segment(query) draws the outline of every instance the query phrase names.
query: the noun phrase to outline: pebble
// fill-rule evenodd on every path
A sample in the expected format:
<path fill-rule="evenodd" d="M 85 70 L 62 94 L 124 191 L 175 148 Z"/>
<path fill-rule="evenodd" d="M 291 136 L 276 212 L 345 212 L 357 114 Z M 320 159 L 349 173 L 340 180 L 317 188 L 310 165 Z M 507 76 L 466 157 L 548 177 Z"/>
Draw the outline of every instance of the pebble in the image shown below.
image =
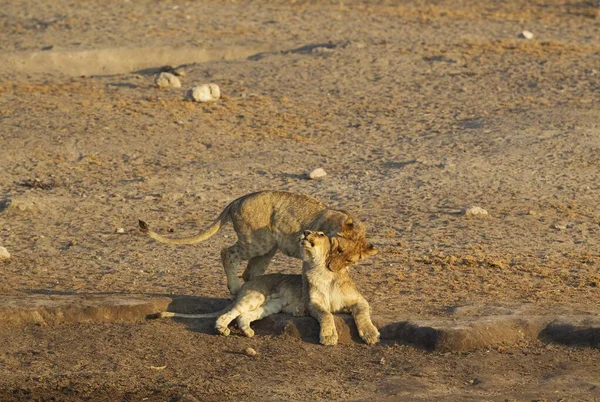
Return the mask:
<path fill-rule="evenodd" d="M 172 73 L 177 76 L 182 77 L 186 76 L 187 73 L 186 72 L 185 68 L 180 66 L 174 69 L 173 69 Z"/>
<path fill-rule="evenodd" d="M 155 78 L 155 83 L 158 88 L 170 88 L 168 87 L 176 88 L 181 88 L 181 83 L 178 77 L 171 73 L 166 72 L 162 72 Z"/>
<path fill-rule="evenodd" d="M 122 234 L 126 232 L 125 231 L 124 228 L 117 228 L 115 232 L 118 234 Z"/>
<path fill-rule="evenodd" d="M 320 168 L 317 168 L 309 173 L 308 175 L 309 179 L 313 180 L 321 178 L 326 176 L 327 174 L 324 169 Z"/>
<path fill-rule="evenodd" d="M 186 95 L 187 99 L 193 100 L 197 102 L 210 102 L 218 100 L 220 97 L 220 89 L 218 85 L 213 83 L 205 84 L 193 87 L 189 89 Z"/>
<path fill-rule="evenodd" d="M 488 215 L 488 212 L 484 209 L 478 206 L 473 206 L 469 207 L 463 208 L 462 213 L 466 216 Z"/>
<path fill-rule="evenodd" d="M 565 230 L 569 227 L 568 226 L 563 224 L 556 223 L 552 225 L 552 228 L 558 230 Z"/>
<path fill-rule="evenodd" d="M 10 254 L 6 248 L 0 246 L 0 261 L 7 260 L 11 258 Z"/>
<path fill-rule="evenodd" d="M 257 355 L 258 354 L 256 350 L 252 348 L 249 347 L 245 349 L 244 353 L 248 356 L 253 357 Z"/>
<path fill-rule="evenodd" d="M 525 30 L 519 34 L 519 38 L 531 40 L 529 39 L 533 39 L 534 36 L 532 32 Z"/>

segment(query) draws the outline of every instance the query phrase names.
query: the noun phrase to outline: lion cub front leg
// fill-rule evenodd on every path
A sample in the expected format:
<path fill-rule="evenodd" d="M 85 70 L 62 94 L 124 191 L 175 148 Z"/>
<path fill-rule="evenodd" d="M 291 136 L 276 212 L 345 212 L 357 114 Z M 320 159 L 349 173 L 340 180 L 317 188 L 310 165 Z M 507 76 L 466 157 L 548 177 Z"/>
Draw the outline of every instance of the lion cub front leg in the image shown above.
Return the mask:
<path fill-rule="evenodd" d="M 302 274 L 302 285 L 301 302 L 292 314 L 296 317 L 302 316 L 306 316 L 308 311 L 308 304 L 310 303 L 309 292 L 309 284 L 305 274 Z"/>
<path fill-rule="evenodd" d="M 365 299 L 361 298 L 355 305 L 351 306 L 351 311 L 357 327 L 359 335 L 364 342 L 370 345 L 373 345 L 379 341 L 380 334 L 378 330 L 371 321 L 370 314 L 370 307 L 368 303 Z"/>
<path fill-rule="evenodd" d="M 338 335 L 336 329 L 333 315 L 325 307 L 323 301 L 318 298 L 316 298 L 311 295 L 308 310 L 311 316 L 318 320 L 320 325 L 320 343 L 324 345 L 336 345 L 338 341 Z"/>

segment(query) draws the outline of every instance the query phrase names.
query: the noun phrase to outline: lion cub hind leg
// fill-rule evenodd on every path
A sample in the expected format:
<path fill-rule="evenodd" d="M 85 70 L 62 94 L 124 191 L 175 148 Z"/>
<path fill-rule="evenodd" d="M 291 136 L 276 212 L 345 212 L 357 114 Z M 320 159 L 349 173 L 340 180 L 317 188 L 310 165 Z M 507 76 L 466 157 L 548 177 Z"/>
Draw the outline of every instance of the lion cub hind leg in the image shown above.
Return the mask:
<path fill-rule="evenodd" d="M 237 243 L 231 247 L 223 248 L 221 251 L 221 257 L 227 280 L 227 285 L 230 292 L 231 296 L 235 296 L 240 290 L 241 286 L 237 275 L 237 271 L 238 267 L 241 262 L 239 247 L 239 243 Z"/>
<path fill-rule="evenodd" d="M 221 335 L 227 336 L 230 334 L 229 325 L 232 321 L 241 315 L 260 308 L 265 302 L 265 297 L 261 292 L 249 291 L 240 295 L 231 309 L 227 312 L 217 318 L 215 328 Z"/>
<path fill-rule="evenodd" d="M 242 275 L 243 281 L 248 281 L 257 276 L 263 275 L 279 247 L 275 246 L 270 250 L 266 254 L 251 258 L 248 262 L 245 270 Z"/>
<path fill-rule="evenodd" d="M 254 336 L 254 331 L 251 329 L 250 324 L 252 322 L 282 311 L 283 307 L 283 303 L 280 299 L 277 298 L 268 300 L 263 306 L 257 308 L 257 309 L 246 312 L 237 317 L 238 326 L 245 336 L 250 337 Z"/>

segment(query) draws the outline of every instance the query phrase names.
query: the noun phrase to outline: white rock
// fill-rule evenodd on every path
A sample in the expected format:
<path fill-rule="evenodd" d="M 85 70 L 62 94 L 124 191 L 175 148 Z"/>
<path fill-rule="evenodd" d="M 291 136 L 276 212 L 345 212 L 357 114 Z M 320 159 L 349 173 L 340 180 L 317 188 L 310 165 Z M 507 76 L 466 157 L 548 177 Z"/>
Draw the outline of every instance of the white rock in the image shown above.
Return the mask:
<path fill-rule="evenodd" d="M 256 350 L 252 348 L 249 347 L 245 349 L 245 354 L 248 356 L 254 357 L 255 356 L 258 354 Z"/>
<path fill-rule="evenodd" d="M 308 176 L 309 178 L 313 180 L 321 178 L 326 176 L 327 174 L 324 169 L 320 168 L 317 168 L 309 173 Z"/>
<path fill-rule="evenodd" d="M 519 34 L 519 38 L 526 39 L 533 39 L 534 36 L 532 32 L 528 31 L 525 30 Z"/>
<path fill-rule="evenodd" d="M 478 206 L 472 206 L 464 208 L 463 207 L 462 213 L 466 216 L 488 215 L 488 212 L 484 209 Z"/>
<path fill-rule="evenodd" d="M 6 248 L 0 246 L 0 261 L 7 260 L 11 258 L 10 254 Z"/>
<path fill-rule="evenodd" d="M 220 97 L 220 90 L 219 86 L 213 83 L 205 84 L 193 87 L 189 89 L 187 94 L 187 98 L 193 100 L 197 102 L 210 102 L 218 100 Z"/>
<path fill-rule="evenodd" d="M 124 228 L 117 228 L 115 232 L 118 234 L 122 234 L 126 232 L 125 231 Z"/>
<path fill-rule="evenodd" d="M 160 88 L 170 88 L 168 87 L 176 88 L 181 88 L 181 83 L 178 77 L 171 73 L 166 72 L 162 72 L 156 77 L 155 82 L 156 86 Z"/>

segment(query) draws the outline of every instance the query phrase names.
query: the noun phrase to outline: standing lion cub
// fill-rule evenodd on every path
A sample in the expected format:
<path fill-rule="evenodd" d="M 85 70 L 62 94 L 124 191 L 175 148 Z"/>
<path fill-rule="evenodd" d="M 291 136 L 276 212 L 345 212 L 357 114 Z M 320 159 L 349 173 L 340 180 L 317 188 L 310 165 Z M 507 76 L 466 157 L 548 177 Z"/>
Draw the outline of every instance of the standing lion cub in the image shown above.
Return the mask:
<path fill-rule="evenodd" d="M 225 272 L 230 293 L 235 296 L 241 288 L 237 274 L 238 266 L 242 260 L 249 260 L 242 277 L 246 281 L 263 274 L 278 249 L 290 257 L 301 258 L 301 249 L 297 239 L 304 230 L 320 230 L 328 236 L 337 236 L 342 252 L 340 258 L 336 259 L 331 268 L 335 270 L 339 270 L 366 257 L 377 253 L 377 249 L 365 240 L 365 227 L 345 211 L 331 209 L 321 202 L 309 196 L 277 191 L 263 191 L 246 195 L 231 202 L 207 230 L 193 237 L 174 239 L 164 237 L 152 231 L 146 223 L 140 220 L 139 224 L 142 231 L 152 238 L 163 243 L 179 245 L 199 243 L 215 235 L 226 222 L 231 221 L 238 238 L 235 244 L 221 250 L 221 257 Z"/>
<path fill-rule="evenodd" d="M 274 274 L 259 276 L 244 283 L 233 304 L 218 312 L 203 314 L 186 314 L 167 312 L 157 313 L 148 318 L 176 317 L 183 318 L 210 318 L 217 317 L 215 328 L 219 333 L 226 336 L 230 334 L 228 326 L 235 318 L 244 335 L 251 337 L 255 334 L 250 326 L 251 322 L 279 312 L 291 313 L 295 315 L 303 312 L 305 305 L 312 316 L 320 322 L 320 343 L 327 345 L 336 345 L 338 338 L 332 312 L 348 311 L 352 313 L 360 336 L 367 344 L 376 344 L 379 339 L 379 332 L 370 320 L 370 308 L 367 302 L 359 293 L 349 275 L 347 268 L 333 272 L 327 267 L 340 256 L 338 241 L 334 238 L 331 242 L 324 233 L 305 231 L 300 240 L 303 256 L 303 275 Z M 303 284 L 309 295 L 303 299 Z"/>

